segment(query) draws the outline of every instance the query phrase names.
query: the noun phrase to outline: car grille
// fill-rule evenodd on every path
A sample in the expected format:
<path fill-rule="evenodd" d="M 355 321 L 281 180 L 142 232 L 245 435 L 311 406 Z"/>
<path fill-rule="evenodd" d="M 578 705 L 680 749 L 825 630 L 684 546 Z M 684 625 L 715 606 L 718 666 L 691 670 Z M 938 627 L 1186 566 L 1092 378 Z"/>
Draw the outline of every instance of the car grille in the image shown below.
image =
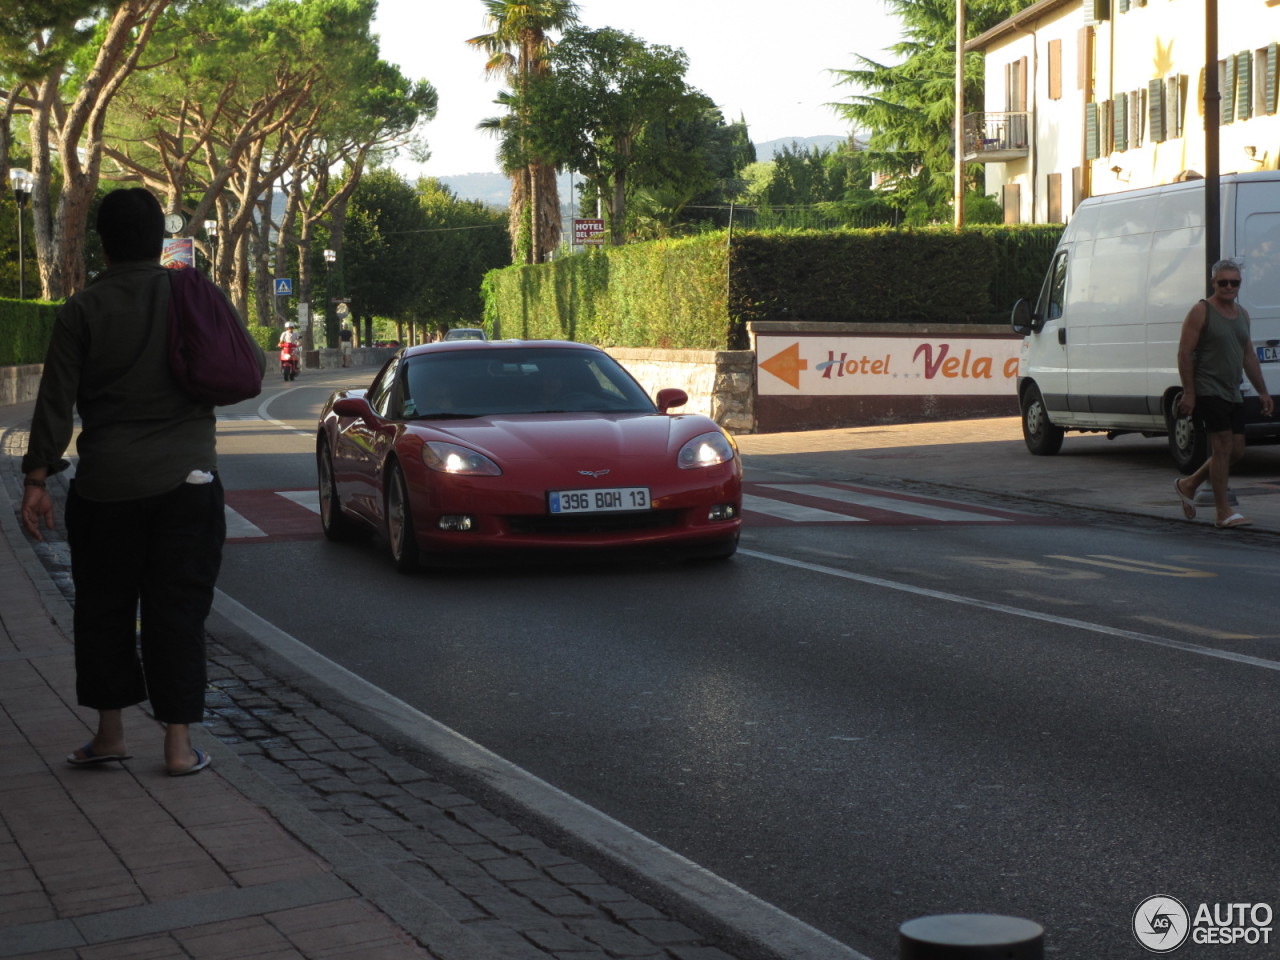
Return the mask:
<path fill-rule="evenodd" d="M 605 534 L 638 530 L 650 530 L 670 528 L 678 523 L 679 511 L 650 510 L 646 512 L 556 516 L 515 516 L 506 518 L 511 531 L 515 534 L 538 535 L 578 535 Z"/>

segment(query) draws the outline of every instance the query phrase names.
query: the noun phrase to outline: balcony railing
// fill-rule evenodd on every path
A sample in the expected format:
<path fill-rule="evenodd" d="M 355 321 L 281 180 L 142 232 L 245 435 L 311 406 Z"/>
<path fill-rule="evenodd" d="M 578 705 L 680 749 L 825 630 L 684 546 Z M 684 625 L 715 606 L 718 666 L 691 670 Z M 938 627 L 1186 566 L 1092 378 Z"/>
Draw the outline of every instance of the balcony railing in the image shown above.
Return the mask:
<path fill-rule="evenodd" d="M 969 162 L 987 163 L 992 162 L 1004 162 L 1026 158 L 1029 154 L 1029 114 L 1025 112 L 987 112 L 966 115 L 964 119 L 964 159 Z"/>

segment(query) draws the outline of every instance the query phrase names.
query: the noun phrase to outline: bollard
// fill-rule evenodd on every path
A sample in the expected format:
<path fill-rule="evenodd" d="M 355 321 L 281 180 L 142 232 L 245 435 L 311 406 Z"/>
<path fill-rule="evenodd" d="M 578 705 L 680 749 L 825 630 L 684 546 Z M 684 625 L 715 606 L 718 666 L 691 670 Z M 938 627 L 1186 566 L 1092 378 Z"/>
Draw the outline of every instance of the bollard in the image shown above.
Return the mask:
<path fill-rule="evenodd" d="M 1035 922 L 1020 918 L 989 914 L 951 914 L 921 917 L 903 923 L 899 929 L 899 960 L 1043 960 L 1044 929 Z"/>

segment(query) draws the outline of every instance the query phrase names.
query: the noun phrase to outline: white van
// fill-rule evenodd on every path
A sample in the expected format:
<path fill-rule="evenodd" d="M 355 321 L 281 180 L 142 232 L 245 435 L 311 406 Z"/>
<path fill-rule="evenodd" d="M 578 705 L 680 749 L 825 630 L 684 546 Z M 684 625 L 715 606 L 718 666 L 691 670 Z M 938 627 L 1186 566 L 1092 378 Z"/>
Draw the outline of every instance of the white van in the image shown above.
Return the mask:
<path fill-rule="evenodd" d="M 1177 349 L 1183 320 L 1194 303 L 1207 295 L 1204 223 L 1204 180 L 1184 182 L 1084 199 L 1064 231 L 1035 306 L 1021 300 L 1014 308 L 1013 330 L 1024 335 L 1018 370 L 1018 389 L 1024 437 L 1030 452 L 1041 456 L 1058 453 L 1066 430 L 1167 436 L 1175 463 L 1186 474 L 1208 458 L 1204 433 L 1176 412 L 1181 386 L 1177 366 Z M 1221 255 L 1241 262 L 1243 281 L 1239 298 L 1251 316 L 1251 331 L 1270 393 L 1280 394 L 1280 171 L 1221 176 Z M 1242 380 L 1248 437 L 1280 437 L 1280 422 L 1262 419 L 1257 394 Z"/>

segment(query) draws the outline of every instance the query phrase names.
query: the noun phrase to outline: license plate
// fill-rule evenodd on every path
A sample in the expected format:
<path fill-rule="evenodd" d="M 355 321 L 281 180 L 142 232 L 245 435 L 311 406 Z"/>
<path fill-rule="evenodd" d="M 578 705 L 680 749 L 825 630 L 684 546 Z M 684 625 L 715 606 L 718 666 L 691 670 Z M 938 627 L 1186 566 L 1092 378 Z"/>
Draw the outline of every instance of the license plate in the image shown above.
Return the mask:
<path fill-rule="evenodd" d="M 641 487 L 554 491 L 548 493 L 550 514 L 568 514 L 647 510 L 650 506 L 649 489 Z"/>
<path fill-rule="evenodd" d="M 1280 361 L 1280 346 L 1275 346 L 1270 345 L 1266 346 L 1255 347 L 1260 362 L 1276 362 Z"/>

